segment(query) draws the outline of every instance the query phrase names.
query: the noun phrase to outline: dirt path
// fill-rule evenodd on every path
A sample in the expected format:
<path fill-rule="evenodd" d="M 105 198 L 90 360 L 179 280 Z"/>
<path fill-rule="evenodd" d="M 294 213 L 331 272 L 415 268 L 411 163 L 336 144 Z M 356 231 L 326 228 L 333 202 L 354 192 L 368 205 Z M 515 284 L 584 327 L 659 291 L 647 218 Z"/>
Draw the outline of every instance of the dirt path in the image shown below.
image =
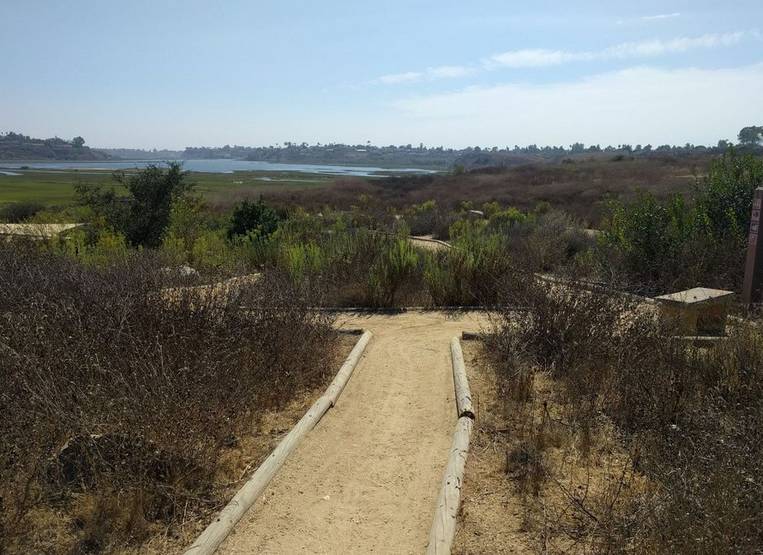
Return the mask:
<path fill-rule="evenodd" d="M 439 486 L 448 455 L 453 428 L 456 418 L 449 348 L 450 339 L 465 329 L 477 329 L 481 321 L 478 315 L 462 315 L 452 318 L 436 313 L 406 313 L 393 316 L 350 317 L 343 322 L 349 327 L 362 327 L 374 331 L 374 337 L 337 405 L 326 415 L 286 463 L 262 497 L 242 520 L 219 551 L 223 553 L 421 553 L 425 548 Z"/>

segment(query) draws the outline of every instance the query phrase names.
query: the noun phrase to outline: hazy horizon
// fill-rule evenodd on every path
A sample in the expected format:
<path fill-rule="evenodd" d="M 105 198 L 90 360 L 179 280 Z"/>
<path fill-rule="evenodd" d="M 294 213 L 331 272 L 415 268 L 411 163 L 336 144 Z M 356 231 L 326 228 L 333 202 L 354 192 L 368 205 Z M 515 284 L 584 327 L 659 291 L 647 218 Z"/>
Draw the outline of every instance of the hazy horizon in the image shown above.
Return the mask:
<path fill-rule="evenodd" d="M 755 24 L 763 20 L 763 3 L 743 0 L 726 7 L 710 1 L 652 1 L 616 5 L 588 0 L 573 6 L 551 2 L 514 6 L 491 0 L 474 7 L 427 2 L 388 2 L 383 5 L 330 1 L 317 5 L 294 2 L 256 5 L 238 1 L 211 5 L 201 2 L 79 2 L 71 5 L 42 0 L 0 6 L 0 49 L 4 54 L 4 73 L 0 90 L 0 131 L 15 131 L 39 137 L 81 135 L 93 147 L 183 150 L 184 146 L 267 145 L 287 142 L 327 143 L 420 144 L 444 147 L 594 144 L 714 144 L 720 139 L 734 140 L 740 127 L 763 123 L 763 36 Z"/>

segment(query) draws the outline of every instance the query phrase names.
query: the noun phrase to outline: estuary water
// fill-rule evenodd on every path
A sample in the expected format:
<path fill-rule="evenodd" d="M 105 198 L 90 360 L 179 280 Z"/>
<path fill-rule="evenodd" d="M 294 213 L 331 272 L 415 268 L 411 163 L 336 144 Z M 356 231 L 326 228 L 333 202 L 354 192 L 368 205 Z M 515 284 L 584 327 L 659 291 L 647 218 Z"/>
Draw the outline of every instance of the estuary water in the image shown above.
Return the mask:
<path fill-rule="evenodd" d="M 226 159 L 191 159 L 189 160 L 175 160 L 182 163 L 184 169 L 189 171 L 213 173 L 232 173 L 238 171 L 288 172 L 319 174 L 341 176 L 357 176 L 362 177 L 413 174 L 436 173 L 432 170 L 409 168 L 386 168 L 359 166 L 327 165 L 277 163 L 270 162 Z M 162 165 L 166 162 L 152 160 L 122 160 L 118 161 L 43 161 L 39 162 L 9 161 L 0 161 L 0 170 L 18 170 L 24 168 L 32 169 L 65 170 L 111 170 L 143 168 L 151 164 Z"/>

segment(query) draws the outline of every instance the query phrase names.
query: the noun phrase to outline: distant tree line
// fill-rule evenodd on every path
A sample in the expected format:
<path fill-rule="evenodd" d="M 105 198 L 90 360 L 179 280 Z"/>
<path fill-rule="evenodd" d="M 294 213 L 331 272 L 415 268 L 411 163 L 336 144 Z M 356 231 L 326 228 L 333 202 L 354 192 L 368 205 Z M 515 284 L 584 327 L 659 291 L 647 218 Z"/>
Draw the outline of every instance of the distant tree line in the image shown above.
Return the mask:
<path fill-rule="evenodd" d="M 467 168 L 490 166 L 514 165 L 542 161 L 562 160 L 567 157 L 584 155 L 661 156 L 686 156 L 723 153 L 735 143 L 724 139 L 711 146 L 688 144 L 680 145 L 623 144 L 602 146 L 598 144 L 592 145 L 576 142 L 568 146 L 540 146 L 533 144 L 525 146 L 485 147 L 477 146 L 455 149 L 442 146 L 406 145 L 375 146 L 368 143 L 362 144 L 318 143 L 314 144 L 289 142 L 265 147 L 247 147 L 238 145 L 218 147 L 186 147 L 181 156 L 186 159 L 201 159 L 224 158 L 287 163 L 369 165 L 444 169 L 460 166 Z M 760 145 L 763 141 L 763 127 L 753 126 L 739 130 L 738 145 L 752 152 L 763 149 Z"/>
<path fill-rule="evenodd" d="M 517 165 L 542 161 L 561 161 L 568 157 L 609 155 L 618 156 L 686 156 L 723 153 L 735 143 L 724 139 L 711 146 L 687 144 L 681 145 L 621 144 L 603 146 L 599 144 L 587 145 L 579 141 L 569 145 L 550 146 L 526 145 L 481 147 L 475 146 L 458 149 L 420 144 L 376 146 L 368 142 L 364 144 L 318 143 L 314 144 L 290 142 L 262 147 L 250 147 L 237 145 L 218 147 L 187 147 L 182 151 L 161 150 L 115 149 L 94 150 L 86 147 L 83 137 L 76 137 L 69 141 L 58 138 L 38 139 L 12 132 L 0 134 L 0 159 L 48 158 L 61 159 L 102 159 L 113 158 L 162 160 L 185 159 L 234 159 L 283 163 L 363 165 L 383 167 L 402 167 L 444 169 L 462 166 L 466 169 L 477 167 Z M 737 137 L 739 147 L 753 153 L 763 150 L 763 126 L 752 125 L 740 130 Z"/>
<path fill-rule="evenodd" d="M 15 132 L 8 132 L 0 134 L 0 160 L 29 160 L 40 159 L 45 160 L 49 159 L 58 160 L 102 160 L 110 158 L 107 154 L 85 146 L 85 139 L 79 135 L 70 140 L 67 140 L 57 137 L 43 139 L 35 138 Z"/>

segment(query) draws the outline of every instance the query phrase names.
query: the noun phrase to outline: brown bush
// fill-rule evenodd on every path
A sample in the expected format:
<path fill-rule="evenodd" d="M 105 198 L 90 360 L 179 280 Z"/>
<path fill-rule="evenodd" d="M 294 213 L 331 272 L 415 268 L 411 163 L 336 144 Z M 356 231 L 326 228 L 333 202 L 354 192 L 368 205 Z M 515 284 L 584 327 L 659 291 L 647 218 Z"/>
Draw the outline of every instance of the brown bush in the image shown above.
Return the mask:
<path fill-rule="evenodd" d="M 316 210 L 329 206 L 344 210 L 358 204 L 358 199 L 363 195 L 386 209 L 392 207 L 399 210 L 434 198 L 443 210 L 453 210 L 466 201 L 471 201 L 475 206 L 494 201 L 526 211 L 532 209 L 540 202 L 549 202 L 552 207 L 564 210 L 577 219 L 596 227 L 607 212 L 605 200 L 609 198 L 617 198 L 625 201 L 635 198 L 638 189 L 652 192 L 660 198 L 665 198 L 674 193 L 689 192 L 695 182 L 694 174 L 704 171 L 712 157 L 708 156 L 698 159 L 638 159 L 614 163 L 604 160 L 585 160 L 575 164 L 560 164 L 542 163 L 469 172 L 460 175 L 412 176 L 378 179 L 342 178 L 331 187 L 282 192 L 269 192 L 264 195 L 266 199 L 279 205 L 297 205 Z"/>
<path fill-rule="evenodd" d="M 285 404 L 298 390 L 321 380 L 331 353 L 329 317 L 307 310 L 307 302 L 281 280 L 268 274 L 251 286 L 234 289 L 175 289 L 170 300 L 160 292 L 167 278 L 151 255 L 134 255 L 103 269 L 84 267 L 68 259 L 4 245 L 0 247 L 0 401 L 4 411 L 0 424 L 0 547 L 25 551 L 40 549 L 28 543 L 35 512 L 53 506 L 72 516 L 87 496 L 96 508 L 83 513 L 92 516 L 116 512 L 115 502 L 125 514 L 97 520 L 74 521 L 74 551 L 98 551 L 120 542 L 142 541 L 146 522 L 175 523 L 181 514 L 208 511 L 219 503 L 220 487 L 213 480 L 221 450 L 230 445 L 256 420 L 257 411 Z"/>
<path fill-rule="evenodd" d="M 585 536 L 596 552 L 633 549 L 644 552 L 721 553 L 755 552 L 763 542 L 763 466 L 761 462 L 763 413 L 763 337 L 757 329 L 733 328 L 729 337 L 710 350 L 670 339 L 651 309 L 622 296 L 518 278 L 508 300 L 526 310 L 505 312 L 492 339 L 495 356 L 507 389 L 506 404 L 533 402 L 531 371 L 548 373 L 561 392 L 565 411 L 558 422 L 575 441 L 566 447 L 584 455 L 592 438 L 613 424 L 628 462 L 601 499 L 582 499 L 563 489 L 570 509 L 559 513 L 563 520 L 577 513 L 575 530 L 559 525 L 575 543 Z M 525 436 L 535 471 L 528 474 L 536 485 L 541 477 L 555 479 L 543 466 L 543 441 L 547 419 L 534 419 Z M 642 473 L 653 485 L 647 490 L 639 486 L 637 475 Z"/>

